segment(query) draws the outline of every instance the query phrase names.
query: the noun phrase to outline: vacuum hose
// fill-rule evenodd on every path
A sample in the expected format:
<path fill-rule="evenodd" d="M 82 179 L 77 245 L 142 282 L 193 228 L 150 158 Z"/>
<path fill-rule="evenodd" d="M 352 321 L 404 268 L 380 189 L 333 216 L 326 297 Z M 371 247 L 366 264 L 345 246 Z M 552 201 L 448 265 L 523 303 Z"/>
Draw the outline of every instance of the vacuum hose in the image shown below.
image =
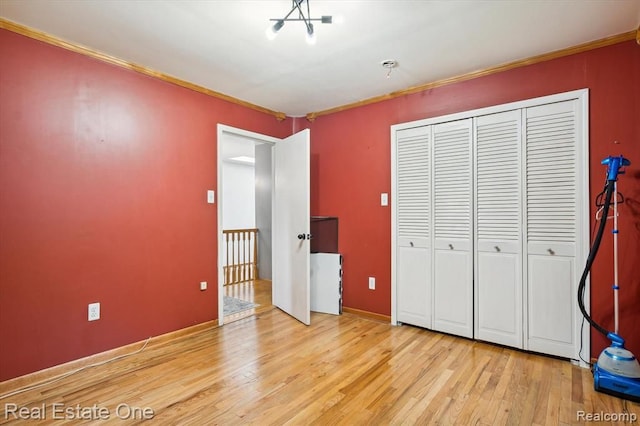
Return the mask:
<path fill-rule="evenodd" d="M 578 290 L 578 305 L 584 317 L 589 323 L 589 324 L 606 337 L 609 335 L 609 331 L 597 323 L 593 319 L 587 312 L 584 305 L 584 293 L 586 284 L 586 280 L 596 256 L 599 248 L 606 225 L 606 217 L 607 219 L 615 184 L 615 180 L 608 180 L 604 191 L 605 195 L 605 199 L 598 231 L 587 258 L 586 264 L 579 283 Z"/>

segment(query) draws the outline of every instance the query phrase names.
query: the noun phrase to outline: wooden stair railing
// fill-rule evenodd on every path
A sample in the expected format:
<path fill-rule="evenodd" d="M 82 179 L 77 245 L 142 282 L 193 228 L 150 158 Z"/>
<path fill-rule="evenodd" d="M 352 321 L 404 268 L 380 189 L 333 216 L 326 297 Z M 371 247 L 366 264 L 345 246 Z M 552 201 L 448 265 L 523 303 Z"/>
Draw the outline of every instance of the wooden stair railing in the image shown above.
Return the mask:
<path fill-rule="evenodd" d="M 258 248 L 257 241 L 258 229 L 241 229 L 223 230 L 223 234 L 226 248 L 226 261 L 224 266 L 223 264 L 224 285 L 232 284 L 259 279 L 258 268 Z"/>

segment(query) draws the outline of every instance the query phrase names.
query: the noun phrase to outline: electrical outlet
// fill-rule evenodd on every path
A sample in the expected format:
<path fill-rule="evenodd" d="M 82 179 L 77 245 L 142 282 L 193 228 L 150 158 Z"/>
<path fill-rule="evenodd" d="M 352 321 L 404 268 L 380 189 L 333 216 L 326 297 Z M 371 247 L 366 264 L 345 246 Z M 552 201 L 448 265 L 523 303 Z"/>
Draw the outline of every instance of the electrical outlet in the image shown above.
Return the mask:
<path fill-rule="evenodd" d="M 368 280 L 368 286 L 370 290 L 375 290 L 375 277 L 369 277 Z"/>
<path fill-rule="evenodd" d="M 100 304 L 99 302 L 97 303 L 90 303 L 88 306 L 88 321 L 94 321 L 100 319 Z"/>
<path fill-rule="evenodd" d="M 203 291 L 207 289 L 207 282 L 203 282 L 205 281 L 201 282 L 200 283 L 200 290 Z"/>

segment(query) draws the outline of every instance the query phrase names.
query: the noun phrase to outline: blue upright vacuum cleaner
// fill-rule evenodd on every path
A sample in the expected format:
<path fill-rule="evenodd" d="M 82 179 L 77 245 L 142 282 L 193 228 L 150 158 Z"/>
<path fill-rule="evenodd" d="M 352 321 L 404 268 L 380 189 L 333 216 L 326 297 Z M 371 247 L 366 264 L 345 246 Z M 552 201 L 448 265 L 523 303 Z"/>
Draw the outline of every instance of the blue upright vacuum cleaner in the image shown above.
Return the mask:
<path fill-rule="evenodd" d="M 605 187 L 598 199 L 604 194 L 604 202 L 598 231 L 589 253 L 585 267 L 578 288 L 578 304 L 583 315 L 596 330 L 604 335 L 611 341 L 611 345 L 602 352 L 593 368 L 594 384 L 595 390 L 633 401 L 640 402 L 640 365 L 634 355 L 624 347 L 624 340 L 618 333 L 618 252 L 617 248 L 618 226 L 618 202 L 617 181 L 618 175 L 624 173 L 623 167 L 630 165 L 630 161 L 622 156 L 616 157 L 609 156 L 601 162 L 608 167 Z M 585 282 L 597 253 L 606 224 L 612 198 L 614 207 L 613 221 L 614 255 L 614 332 L 607 330 L 595 322 L 586 311 L 584 303 Z"/>

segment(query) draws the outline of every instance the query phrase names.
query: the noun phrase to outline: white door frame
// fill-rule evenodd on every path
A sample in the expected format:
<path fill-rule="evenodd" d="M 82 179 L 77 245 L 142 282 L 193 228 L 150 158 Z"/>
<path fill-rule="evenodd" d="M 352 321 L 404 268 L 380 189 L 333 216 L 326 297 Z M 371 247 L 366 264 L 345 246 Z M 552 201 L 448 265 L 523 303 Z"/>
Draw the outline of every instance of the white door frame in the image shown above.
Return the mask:
<path fill-rule="evenodd" d="M 222 190 L 223 186 L 222 159 L 222 144 L 226 135 L 230 135 L 237 136 L 252 140 L 259 143 L 273 145 L 281 139 L 241 129 L 218 123 L 217 126 L 217 224 L 217 232 L 216 237 L 218 245 L 218 253 L 217 257 L 218 269 L 218 325 L 224 325 L 224 320 L 223 309 L 224 279 L 222 259 L 222 254 L 224 250 L 224 245 L 222 236 L 223 224 L 223 203 Z"/>

